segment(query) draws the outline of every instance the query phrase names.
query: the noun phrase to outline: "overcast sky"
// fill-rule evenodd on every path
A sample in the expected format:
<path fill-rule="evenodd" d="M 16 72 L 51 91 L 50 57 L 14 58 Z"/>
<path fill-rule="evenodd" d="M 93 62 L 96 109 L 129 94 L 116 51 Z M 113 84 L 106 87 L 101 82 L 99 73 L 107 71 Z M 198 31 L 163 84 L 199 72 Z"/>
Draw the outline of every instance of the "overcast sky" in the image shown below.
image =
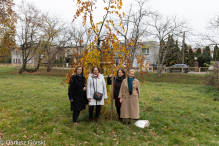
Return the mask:
<path fill-rule="evenodd" d="M 151 0 L 147 3 L 151 8 L 151 9 L 167 15 L 172 15 L 177 14 L 179 17 L 186 18 L 189 20 L 194 33 L 197 34 L 206 32 L 206 29 L 207 23 L 210 19 L 214 17 L 215 14 L 219 14 L 219 10 L 218 8 L 219 4 L 219 0 Z M 25 0 L 28 2 L 32 2 L 39 8 L 43 11 L 49 11 L 52 13 L 62 16 L 63 19 L 70 23 L 76 10 L 76 0 Z M 188 36 L 189 38 L 186 40 L 188 44 L 194 44 L 197 40 L 198 42 L 198 37 L 194 37 Z M 127 6 L 130 4 L 131 0 L 123 0 L 123 5 L 124 3 L 123 9 L 126 10 Z M 20 0 L 15 0 L 15 3 L 18 4 L 22 1 Z M 99 17 L 98 13 L 96 13 L 97 17 Z M 99 1 L 103 1 L 101 0 L 96 0 Z"/>

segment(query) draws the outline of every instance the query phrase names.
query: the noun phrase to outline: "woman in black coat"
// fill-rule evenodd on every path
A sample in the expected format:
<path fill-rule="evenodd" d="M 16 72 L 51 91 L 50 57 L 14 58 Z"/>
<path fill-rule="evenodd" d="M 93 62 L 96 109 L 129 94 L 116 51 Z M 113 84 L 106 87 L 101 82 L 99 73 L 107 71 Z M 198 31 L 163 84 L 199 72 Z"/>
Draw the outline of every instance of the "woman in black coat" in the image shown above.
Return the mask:
<path fill-rule="evenodd" d="M 74 72 L 74 75 L 70 78 L 68 92 L 69 98 L 71 105 L 71 109 L 73 112 L 73 123 L 76 124 L 77 124 L 77 120 L 80 113 L 84 108 L 85 110 L 85 106 L 87 102 L 86 93 L 85 81 L 85 77 L 83 75 L 83 67 L 81 66 L 77 66 Z"/>
<path fill-rule="evenodd" d="M 121 103 L 119 101 L 119 97 L 118 99 L 120 89 L 123 79 L 125 79 L 126 75 L 124 70 L 123 69 L 119 69 L 117 72 L 117 77 L 116 75 L 113 82 L 113 88 L 114 90 L 113 95 L 114 93 L 113 97 L 115 100 L 115 104 L 117 111 L 118 116 L 118 120 L 120 121 L 123 119 L 119 117 L 121 116 L 120 115 Z M 113 74 L 112 74 L 108 76 L 107 80 L 107 84 L 110 85 L 112 84 L 111 77 L 115 76 Z"/>

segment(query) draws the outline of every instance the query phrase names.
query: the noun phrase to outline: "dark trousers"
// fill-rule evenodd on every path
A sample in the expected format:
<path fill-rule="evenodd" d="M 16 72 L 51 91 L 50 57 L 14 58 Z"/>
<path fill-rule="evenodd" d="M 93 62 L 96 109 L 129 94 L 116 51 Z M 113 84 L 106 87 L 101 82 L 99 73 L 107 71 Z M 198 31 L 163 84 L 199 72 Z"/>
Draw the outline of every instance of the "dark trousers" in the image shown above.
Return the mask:
<path fill-rule="evenodd" d="M 117 111 L 117 113 L 120 119 L 121 106 L 117 106 L 119 107 L 116 107 Z"/>
<path fill-rule="evenodd" d="M 74 123 L 77 122 L 78 116 L 79 118 L 80 111 L 73 111 L 73 121 Z"/>
<path fill-rule="evenodd" d="M 96 111 L 95 118 L 99 118 L 100 113 L 101 109 L 101 105 L 96 105 Z M 93 121 L 93 116 L 94 106 L 89 106 L 89 119 L 92 119 Z"/>

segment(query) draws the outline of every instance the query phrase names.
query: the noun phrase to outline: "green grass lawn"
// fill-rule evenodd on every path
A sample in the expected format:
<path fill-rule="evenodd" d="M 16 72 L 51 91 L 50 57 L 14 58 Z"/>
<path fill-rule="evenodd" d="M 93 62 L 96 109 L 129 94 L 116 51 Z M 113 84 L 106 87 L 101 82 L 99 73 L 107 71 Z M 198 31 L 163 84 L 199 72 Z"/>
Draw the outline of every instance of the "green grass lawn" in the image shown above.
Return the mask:
<path fill-rule="evenodd" d="M 219 145 L 219 123 L 218 119 L 219 115 L 219 101 L 214 101 L 213 98 L 219 98 L 219 94 L 217 90 L 203 85 L 204 77 L 201 75 L 180 76 L 179 74 L 168 74 L 160 79 L 152 78 L 157 74 L 150 74 L 147 82 L 141 86 L 140 105 L 140 115 L 141 119 L 150 120 L 150 127 L 142 129 L 132 125 L 126 125 L 116 121 L 117 120 L 110 121 L 109 117 L 103 118 L 97 123 L 88 123 L 88 114 L 85 109 L 79 117 L 79 125 L 72 125 L 72 113 L 70 110 L 70 105 L 67 94 L 67 86 L 60 86 L 63 77 L 52 76 L 30 75 L 25 74 L 21 75 L 14 74 L 16 68 L 0 67 L 0 136 L 3 140 L 22 141 L 26 141 L 33 140 L 37 141 L 44 140 L 46 145 L 53 145 L 57 146 L 62 145 L 145 145 L 209 145 Z M 107 113 L 110 114 L 110 109 L 107 105 Z M 117 118 L 114 110 L 114 119 Z"/>

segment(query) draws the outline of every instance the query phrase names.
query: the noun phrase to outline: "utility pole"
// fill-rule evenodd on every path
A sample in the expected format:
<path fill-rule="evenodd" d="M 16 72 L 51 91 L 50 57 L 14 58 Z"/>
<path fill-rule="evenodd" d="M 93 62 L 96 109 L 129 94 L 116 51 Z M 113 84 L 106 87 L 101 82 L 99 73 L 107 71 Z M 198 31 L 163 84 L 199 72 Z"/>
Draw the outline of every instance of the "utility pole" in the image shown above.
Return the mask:
<path fill-rule="evenodd" d="M 184 64 L 184 55 L 185 43 L 185 30 L 183 33 L 183 38 L 182 51 L 183 51 L 182 56 L 182 64 Z"/>

